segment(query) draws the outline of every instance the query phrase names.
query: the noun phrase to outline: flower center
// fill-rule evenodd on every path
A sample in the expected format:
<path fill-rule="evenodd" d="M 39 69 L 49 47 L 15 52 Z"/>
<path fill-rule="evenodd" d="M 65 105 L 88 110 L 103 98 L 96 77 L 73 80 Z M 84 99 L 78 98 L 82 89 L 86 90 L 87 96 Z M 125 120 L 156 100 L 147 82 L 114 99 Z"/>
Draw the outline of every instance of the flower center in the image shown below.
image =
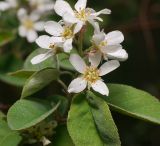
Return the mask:
<path fill-rule="evenodd" d="M 83 77 L 84 77 L 84 79 L 88 81 L 90 83 L 94 83 L 101 78 L 98 76 L 100 76 L 99 74 L 99 70 L 97 68 L 93 67 L 87 67 Z"/>
<path fill-rule="evenodd" d="M 107 41 L 103 41 L 99 44 L 99 48 L 101 48 L 107 46 Z"/>
<path fill-rule="evenodd" d="M 65 27 L 64 30 L 65 31 L 61 34 L 63 38 L 68 39 L 72 38 L 74 35 L 72 30 L 71 27 Z"/>
<path fill-rule="evenodd" d="M 29 30 L 29 29 L 33 29 L 34 25 L 33 21 L 29 19 L 28 19 L 24 21 L 23 25 Z"/>
<path fill-rule="evenodd" d="M 54 43 L 50 43 L 49 48 L 52 49 L 52 50 L 55 54 L 58 53 L 59 49 L 60 48 L 56 47 Z"/>
<path fill-rule="evenodd" d="M 90 11 L 86 11 L 86 9 L 83 9 L 78 12 L 76 10 L 75 13 L 76 18 L 77 18 L 82 21 L 87 21 L 87 17 L 91 14 Z"/>

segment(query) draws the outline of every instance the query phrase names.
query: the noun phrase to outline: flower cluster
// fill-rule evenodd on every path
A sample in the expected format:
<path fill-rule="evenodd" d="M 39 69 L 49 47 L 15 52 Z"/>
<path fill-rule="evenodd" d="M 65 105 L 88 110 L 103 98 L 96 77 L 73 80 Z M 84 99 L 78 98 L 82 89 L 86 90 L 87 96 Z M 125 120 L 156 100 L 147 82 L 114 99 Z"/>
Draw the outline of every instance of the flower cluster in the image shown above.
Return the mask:
<path fill-rule="evenodd" d="M 29 43 L 33 43 L 38 37 L 37 31 L 43 31 L 44 29 L 44 22 L 42 21 L 40 21 L 41 16 L 42 16 L 49 13 L 49 12 L 54 10 L 54 4 L 53 0 L 26 0 L 26 5 L 23 6 L 21 2 L 17 0 L 6 0 L 0 2 L 0 11 L 6 11 L 12 9 L 16 10 L 18 19 L 20 23 L 20 25 L 18 29 L 18 32 L 21 37 L 26 37 Z"/>
<path fill-rule="evenodd" d="M 86 89 L 86 88 L 90 89 L 91 88 L 97 92 L 103 95 L 108 95 L 109 91 L 106 85 L 103 81 L 101 77 L 109 73 L 119 67 L 120 65 L 119 61 L 125 61 L 128 57 L 127 52 L 123 49 L 121 44 L 124 40 L 123 34 L 119 31 L 113 31 L 107 34 L 102 30 L 101 32 L 98 22 L 104 20 L 99 16 L 102 14 L 109 14 L 112 12 L 108 9 L 104 9 L 98 12 L 91 8 L 86 8 L 87 0 L 78 0 L 74 8 L 76 9 L 72 9 L 70 5 L 66 1 L 62 0 L 57 0 L 54 5 L 54 9 L 57 14 L 63 18 L 59 22 L 51 21 L 46 22 L 44 26 L 45 31 L 50 35 L 44 35 L 39 37 L 36 41 L 39 47 L 44 48 L 42 49 L 47 49 L 46 53 L 40 54 L 36 56 L 31 60 L 32 64 L 37 64 L 43 61 L 52 56 L 54 56 L 60 53 L 65 53 L 69 55 L 69 60 L 74 68 L 81 74 L 78 78 L 74 79 L 70 84 L 68 88 L 68 93 L 78 93 Z M 88 50 L 83 48 L 83 36 L 88 25 L 92 25 L 94 29 L 94 33 L 91 42 L 91 46 Z M 77 47 L 76 54 L 71 51 L 76 46 L 72 46 L 77 43 Z M 99 66 L 104 60 L 105 62 L 99 69 Z M 76 40 L 78 37 L 78 41 Z"/>

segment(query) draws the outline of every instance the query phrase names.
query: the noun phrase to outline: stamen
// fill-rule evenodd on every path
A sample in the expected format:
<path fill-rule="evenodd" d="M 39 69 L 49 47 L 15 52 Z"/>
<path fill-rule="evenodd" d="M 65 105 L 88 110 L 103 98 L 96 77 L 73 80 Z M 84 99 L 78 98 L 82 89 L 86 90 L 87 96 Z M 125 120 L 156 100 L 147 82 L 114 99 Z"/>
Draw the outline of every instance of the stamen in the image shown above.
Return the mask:
<path fill-rule="evenodd" d="M 97 68 L 93 67 L 87 67 L 85 72 L 84 75 L 84 79 L 88 81 L 90 83 L 94 83 L 98 80 L 100 79 L 99 70 Z"/>
<path fill-rule="evenodd" d="M 65 31 L 61 34 L 63 38 L 68 39 L 72 38 L 74 35 L 71 27 L 65 27 L 64 30 Z"/>
<path fill-rule="evenodd" d="M 80 19 L 82 21 L 87 21 L 87 17 L 92 13 L 90 11 L 86 11 L 86 9 L 83 9 L 78 12 L 76 10 L 75 13 L 76 18 Z"/>
<path fill-rule="evenodd" d="M 29 19 L 28 19 L 24 21 L 23 25 L 29 30 L 29 29 L 33 29 L 34 25 L 33 21 Z"/>

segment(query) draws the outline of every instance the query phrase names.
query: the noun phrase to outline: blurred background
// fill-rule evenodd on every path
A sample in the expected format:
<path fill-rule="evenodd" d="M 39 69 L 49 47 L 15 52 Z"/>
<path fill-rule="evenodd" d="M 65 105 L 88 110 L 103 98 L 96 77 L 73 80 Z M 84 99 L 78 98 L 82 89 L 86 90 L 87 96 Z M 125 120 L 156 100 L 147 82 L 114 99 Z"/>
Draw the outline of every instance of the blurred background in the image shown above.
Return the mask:
<path fill-rule="evenodd" d="M 118 83 L 130 85 L 143 90 L 147 91 L 153 95 L 160 99 L 160 0 L 88 0 L 88 5 L 96 10 L 100 10 L 104 8 L 108 8 L 112 10 L 112 14 L 108 16 L 104 16 L 104 22 L 101 26 L 104 28 L 106 33 L 110 31 L 117 30 L 122 31 L 125 37 L 125 40 L 123 44 L 129 55 L 129 58 L 126 62 L 122 63 L 120 68 L 111 74 L 106 77 L 107 82 Z M 26 40 L 21 38 L 17 35 L 11 36 L 10 32 L 15 30 L 17 26 L 17 19 L 15 15 L 11 12 L 4 12 L 0 16 L 0 110 L 7 111 L 11 104 L 12 104 L 20 97 L 22 81 L 19 81 L 8 76 L 7 77 L 6 73 L 14 71 L 21 69 L 23 65 L 23 61 L 27 56 L 30 52 L 37 48 L 35 44 L 29 44 Z M 116 113 L 113 113 L 117 125 L 119 130 L 122 142 L 122 146 L 160 146 L 160 126 L 154 125 L 120 115 Z M 59 19 L 54 16 L 50 16 L 45 20 L 52 19 Z M 75 3 L 75 0 L 67 0 L 71 3 Z M 3 37 L 6 37 L 6 40 L 4 41 Z"/>

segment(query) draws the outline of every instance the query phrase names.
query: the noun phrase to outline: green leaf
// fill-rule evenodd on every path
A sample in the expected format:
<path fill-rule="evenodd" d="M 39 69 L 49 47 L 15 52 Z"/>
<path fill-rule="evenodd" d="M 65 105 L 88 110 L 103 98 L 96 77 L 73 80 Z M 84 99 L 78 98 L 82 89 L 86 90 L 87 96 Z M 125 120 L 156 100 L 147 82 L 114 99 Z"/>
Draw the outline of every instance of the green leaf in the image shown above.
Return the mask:
<path fill-rule="evenodd" d="M 46 50 L 44 49 L 37 49 L 31 53 L 27 58 L 24 64 L 24 70 L 38 71 L 46 68 L 54 68 L 56 67 L 56 63 L 54 57 L 51 57 L 44 61 L 38 64 L 34 65 L 31 63 L 31 59 L 36 56 L 40 54 L 46 53 Z"/>
<path fill-rule="evenodd" d="M 100 135 L 102 140 L 104 141 L 104 145 L 109 146 L 120 146 L 121 144 L 117 128 L 112 117 L 110 110 L 107 104 L 104 100 L 99 97 L 94 95 L 92 92 L 88 92 L 88 100 L 90 104 L 91 110 L 95 123 L 97 127 L 97 129 Z"/>
<path fill-rule="evenodd" d="M 56 134 L 55 137 L 53 141 L 53 146 L 75 146 L 72 141 L 71 136 L 70 138 L 69 134 L 67 130 L 67 127 L 64 125 L 59 126 L 56 130 Z"/>
<path fill-rule="evenodd" d="M 11 31 L 2 31 L 1 29 L 0 34 L 0 47 L 1 47 L 6 44 L 13 40 L 15 37 L 14 33 Z"/>
<path fill-rule="evenodd" d="M 60 63 L 60 67 L 66 69 L 70 70 L 74 70 L 74 69 L 70 62 L 69 61 L 69 56 L 63 53 L 62 53 L 58 55 L 59 63 Z"/>
<path fill-rule="evenodd" d="M 114 84 L 108 84 L 110 92 L 109 97 L 103 97 L 108 103 L 112 108 L 114 110 L 123 114 L 133 117 L 147 121 L 158 124 L 160 124 L 160 102 L 154 97 L 148 93 L 126 85 Z"/>
<path fill-rule="evenodd" d="M 24 85 L 26 80 L 21 78 L 17 77 L 10 76 L 4 73 L 0 73 L 0 80 L 8 84 L 10 84 L 16 86 L 23 86 Z"/>
<path fill-rule="evenodd" d="M 20 142 L 22 138 L 21 137 L 18 132 L 14 131 L 13 131 L 9 128 L 7 124 L 4 120 L 0 120 L 0 146 L 18 146 L 18 145 Z"/>
<path fill-rule="evenodd" d="M 6 117 L 0 110 L 0 120 Z"/>
<path fill-rule="evenodd" d="M 19 78 L 26 79 L 27 79 L 35 73 L 34 71 L 20 70 L 19 70 L 15 72 L 8 73 L 8 75 Z"/>
<path fill-rule="evenodd" d="M 37 100 L 39 101 L 25 100 L 24 99 L 17 101 L 9 110 L 7 116 L 8 123 L 9 127 L 13 130 L 20 130 L 28 128 L 33 126 L 37 124 L 46 118 L 54 112 L 58 107 L 60 103 L 60 102 L 54 106 L 53 107 L 49 104 L 44 102 L 45 101 Z"/>
<path fill-rule="evenodd" d="M 22 93 L 21 98 L 24 98 L 29 96 L 37 92 L 42 89 L 53 81 L 57 79 L 59 74 L 57 70 L 52 68 L 48 68 L 44 69 L 33 74 L 26 82 L 23 89 Z"/>
<path fill-rule="evenodd" d="M 76 146 L 110 146 L 109 139 L 107 144 L 105 140 L 104 142 L 104 138 L 106 137 L 101 138 L 101 135 L 98 133 L 101 132 L 102 133 L 106 136 L 107 133 L 103 133 L 104 131 L 106 132 L 111 131 L 112 133 L 116 133 L 115 138 L 117 135 L 116 130 L 114 126 L 113 125 L 113 121 L 110 114 L 108 116 L 109 120 L 108 121 L 110 127 L 113 128 L 113 132 L 111 129 L 102 129 L 102 127 L 105 128 L 109 128 L 105 125 L 99 126 L 99 129 L 97 129 L 98 122 L 101 122 L 97 120 L 98 116 L 100 116 L 102 119 L 101 115 L 98 115 L 99 114 L 98 112 L 100 111 L 95 111 L 95 109 L 91 108 L 88 103 L 85 97 L 87 95 L 82 94 L 78 94 L 80 95 L 75 96 L 72 102 L 71 108 L 69 112 L 67 125 L 69 133 L 73 141 Z M 105 107 L 103 102 L 103 108 L 105 108 L 104 110 L 108 110 L 106 104 Z M 104 116 L 106 116 L 107 111 L 104 115 L 104 111 L 101 111 Z M 105 123 L 107 117 L 103 117 L 103 122 L 105 118 Z M 92 111 L 92 109 L 94 112 L 94 117 Z M 115 143 L 115 146 L 118 146 L 118 144 L 116 145 Z M 110 137 L 112 135 L 110 134 L 109 134 Z M 95 117 L 96 119 L 96 120 L 94 119 Z"/>
<path fill-rule="evenodd" d="M 49 101 L 57 103 L 59 101 L 61 101 L 61 103 L 58 109 L 59 114 L 62 116 L 64 116 L 67 112 L 69 105 L 67 98 L 63 96 L 57 95 L 55 95 L 47 98 Z"/>

